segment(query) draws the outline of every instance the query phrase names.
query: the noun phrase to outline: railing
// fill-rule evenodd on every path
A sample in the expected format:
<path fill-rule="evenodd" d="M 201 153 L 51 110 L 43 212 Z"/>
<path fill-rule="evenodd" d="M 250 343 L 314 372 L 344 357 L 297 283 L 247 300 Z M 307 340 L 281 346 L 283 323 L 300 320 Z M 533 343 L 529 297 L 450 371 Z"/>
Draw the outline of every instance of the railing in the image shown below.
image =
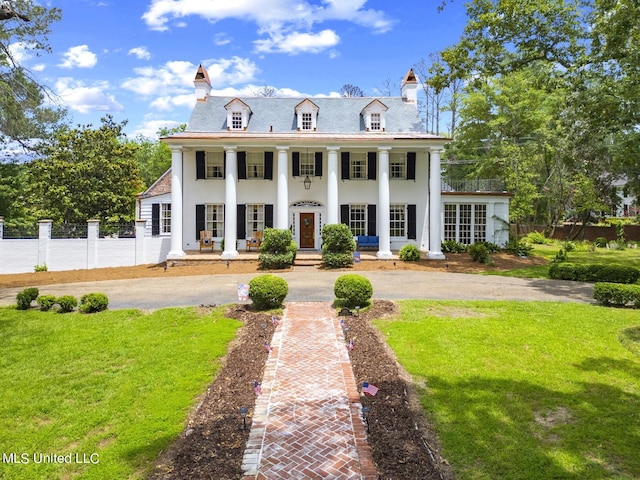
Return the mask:
<path fill-rule="evenodd" d="M 441 188 L 443 192 L 506 192 L 506 186 L 504 181 L 500 179 L 469 179 L 457 180 L 442 178 Z"/>
<path fill-rule="evenodd" d="M 39 235 L 39 228 L 37 224 L 32 225 L 15 227 L 11 227 L 5 224 L 1 230 L 2 234 L 2 238 L 7 239 L 37 239 Z"/>
<path fill-rule="evenodd" d="M 62 239 L 73 238 L 80 239 L 87 238 L 87 223 L 83 224 L 52 224 L 51 229 L 51 239 Z"/>
<path fill-rule="evenodd" d="M 104 224 L 100 224 L 99 229 L 99 238 L 135 238 L 135 223 L 128 223 L 126 224 L 110 225 Z"/>

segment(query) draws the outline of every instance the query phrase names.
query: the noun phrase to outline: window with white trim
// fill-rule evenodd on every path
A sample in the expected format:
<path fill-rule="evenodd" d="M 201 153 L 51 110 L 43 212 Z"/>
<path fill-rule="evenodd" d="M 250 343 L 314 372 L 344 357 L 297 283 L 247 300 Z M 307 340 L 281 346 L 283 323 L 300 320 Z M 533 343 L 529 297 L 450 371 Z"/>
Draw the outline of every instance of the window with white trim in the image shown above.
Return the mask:
<path fill-rule="evenodd" d="M 406 153 L 393 152 L 389 154 L 390 177 L 392 179 L 406 179 Z"/>
<path fill-rule="evenodd" d="M 231 128 L 234 130 L 239 130 L 243 129 L 243 117 L 242 112 L 237 111 L 233 111 L 231 114 Z"/>
<path fill-rule="evenodd" d="M 246 204 L 246 232 L 251 235 L 253 232 L 264 231 L 264 213 L 265 211 L 264 204 Z"/>
<path fill-rule="evenodd" d="M 248 105 L 238 98 L 234 98 L 233 100 L 226 104 L 224 108 L 227 110 L 227 130 L 244 130 L 248 127 L 249 119 L 252 113 L 251 109 Z"/>
<path fill-rule="evenodd" d="M 486 241 L 486 232 L 487 210 L 486 204 L 444 204 L 444 241 L 453 240 L 466 245 L 473 243 Z"/>
<path fill-rule="evenodd" d="M 388 109 L 388 107 L 378 99 L 374 99 L 374 100 L 364 107 L 364 108 L 361 112 L 362 118 L 363 116 L 365 130 L 371 132 L 380 132 L 386 130 L 385 119 L 385 114 Z"/>
<path fill-rule="evenodd" d="M 463 244 L 467 245 L 471 244 L 471 218 L 472 206 L 469 204 L 461 204 L 459 207 L 459 242 Z"/>
<path fill-rule="evenodd" d="M 406 238 L 406 221 L 407 217 L 406 212 L 406 204 L 390 204 L 390 237 L 401 237 Z"/>
<path fill-rule="evenodd" d="M 379 113 L 371 113 L 371 117 L 370 130 L 373 131 L 380 131 L 381 129 L 381 114 Z"/>
<path fill-rule="evenodd" d="M 206 155 L 205 168 L 205 172 L 206 178 L 224 178 L 224 152 L 207 152 Z"/>
<path fill-rule="evenodd" d="M 350 169 L 350 179 L 367 179 L 368 174 L 367 165 L 367 152 L 351 152 L 349 157 Z"/>
<path fill-rule="evenodd" d="M 160 210 L 160 234 L 171 234 L 171 203 L 162 203 Z"/>
<path fill-rule="evenodd" d="M 457 219 L 457 204 L 444 204 L 444 241 L 457 241 L 456 231 Z"/>
<path fill-rule="evenodd" d="M 213 237 L 222 237 L 224 234 L 224 204 L 207 204 L 205 207 L 205 230 L 212 231 Z"/>
<path fill-rule="evenodd" d="M 366 235 L 367 217 L 367 204 L 349 204 L 349 226 L 354 236 L 355 235 Z"/>
<path fill-rule="evenodd" d="M 248 152 L 246 155 L 246 167 L 247 171 L 246 178 L 249 179 L 264 179 L 264 152 Z"/>
<path fill-rule="evenodd" d="M 312 114 L 307 112 L 303 113 L 302 114 L 302 124 L 301 129 L 304 130 L 312 130 Z"/>
<path fill-rule="evenodd" d="M 474 242 L 481 242 L 486 241 L 486 204 L 475 204 L 474 207 Z"/>
<path fill-rule="evenodd" d="M 297 130 L 309 132 L 317 130 L 317 120 L 319 109 L 319 107 L 310 100 L 306 99 L 295 106 L 295 112 L 297 119 Z"/>
<path fill-rule="evenodd" d="M 311 176 L 309 177 L 315 176 L 315 152 L 300 152 L 300 163 L 299 167 L 300 171 L 300 176 Z"/>

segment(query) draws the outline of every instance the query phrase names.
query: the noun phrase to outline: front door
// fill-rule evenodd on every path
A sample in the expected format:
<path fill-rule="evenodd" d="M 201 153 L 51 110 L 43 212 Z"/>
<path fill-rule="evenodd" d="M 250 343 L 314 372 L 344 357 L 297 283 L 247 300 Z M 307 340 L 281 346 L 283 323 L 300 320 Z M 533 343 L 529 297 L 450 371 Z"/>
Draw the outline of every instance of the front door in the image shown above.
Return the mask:
<path fill-rule="evenodd" d="M 306 249 L 304 248 L 310 249 L 315 248 L 315 228 L 314 213 L 300 213 L 300 249 Z"/>

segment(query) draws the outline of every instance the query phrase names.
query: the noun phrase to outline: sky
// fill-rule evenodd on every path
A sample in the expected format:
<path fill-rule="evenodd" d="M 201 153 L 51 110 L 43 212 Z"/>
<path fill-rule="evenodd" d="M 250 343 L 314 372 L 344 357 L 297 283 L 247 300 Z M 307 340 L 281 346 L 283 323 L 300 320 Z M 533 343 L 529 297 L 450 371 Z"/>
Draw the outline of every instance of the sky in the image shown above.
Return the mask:
<path fill-rule="evenodd" d="M 153 139 L 158 129 L 187 123 L 195 100 L 193 81 L 199 64 L 206 68 L 212 83 L 212 95 L 250 96 L 264 86 L 275 88 L 279 95 L 308 97 L 337 95 L 343 84 L 357 85 L 367 96 L 379 95 L 386 83 L 398 85 L 405 74 L 417 63 L 458 40 L 466 21 L 462 0 L 449 1 L 443 12 L 438 11 L 441 0 L 66 0 L 45 0 L 45 6 L 61 8 L 62 20 L 53 24 L 48 40 L 53 52 L 37 57 L 21 45 L 12 45 L 20 63 L 30 69 L 38 81 L 48 86 L 68 109 L 72 125 L 100 125 L 100 117 L 111 114 L 117 122 L 128 120 L 125 130 L 129 136 L 143 135 Z"/>

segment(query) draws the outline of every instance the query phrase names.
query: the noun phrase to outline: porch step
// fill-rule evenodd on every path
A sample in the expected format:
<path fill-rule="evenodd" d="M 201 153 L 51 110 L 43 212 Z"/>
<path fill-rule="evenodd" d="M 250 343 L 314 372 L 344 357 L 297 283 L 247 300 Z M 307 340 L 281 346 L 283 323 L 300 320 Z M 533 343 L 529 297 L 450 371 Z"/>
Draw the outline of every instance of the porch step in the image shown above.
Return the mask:
<path fill-rule="evenodd" d="M 309 266 L 313 267 L 318 266 L 322 264 L 322 256 L 318 253 L 314 253 L 298 252 L 298 253 L 294 262 L 294 266 Z"/>

